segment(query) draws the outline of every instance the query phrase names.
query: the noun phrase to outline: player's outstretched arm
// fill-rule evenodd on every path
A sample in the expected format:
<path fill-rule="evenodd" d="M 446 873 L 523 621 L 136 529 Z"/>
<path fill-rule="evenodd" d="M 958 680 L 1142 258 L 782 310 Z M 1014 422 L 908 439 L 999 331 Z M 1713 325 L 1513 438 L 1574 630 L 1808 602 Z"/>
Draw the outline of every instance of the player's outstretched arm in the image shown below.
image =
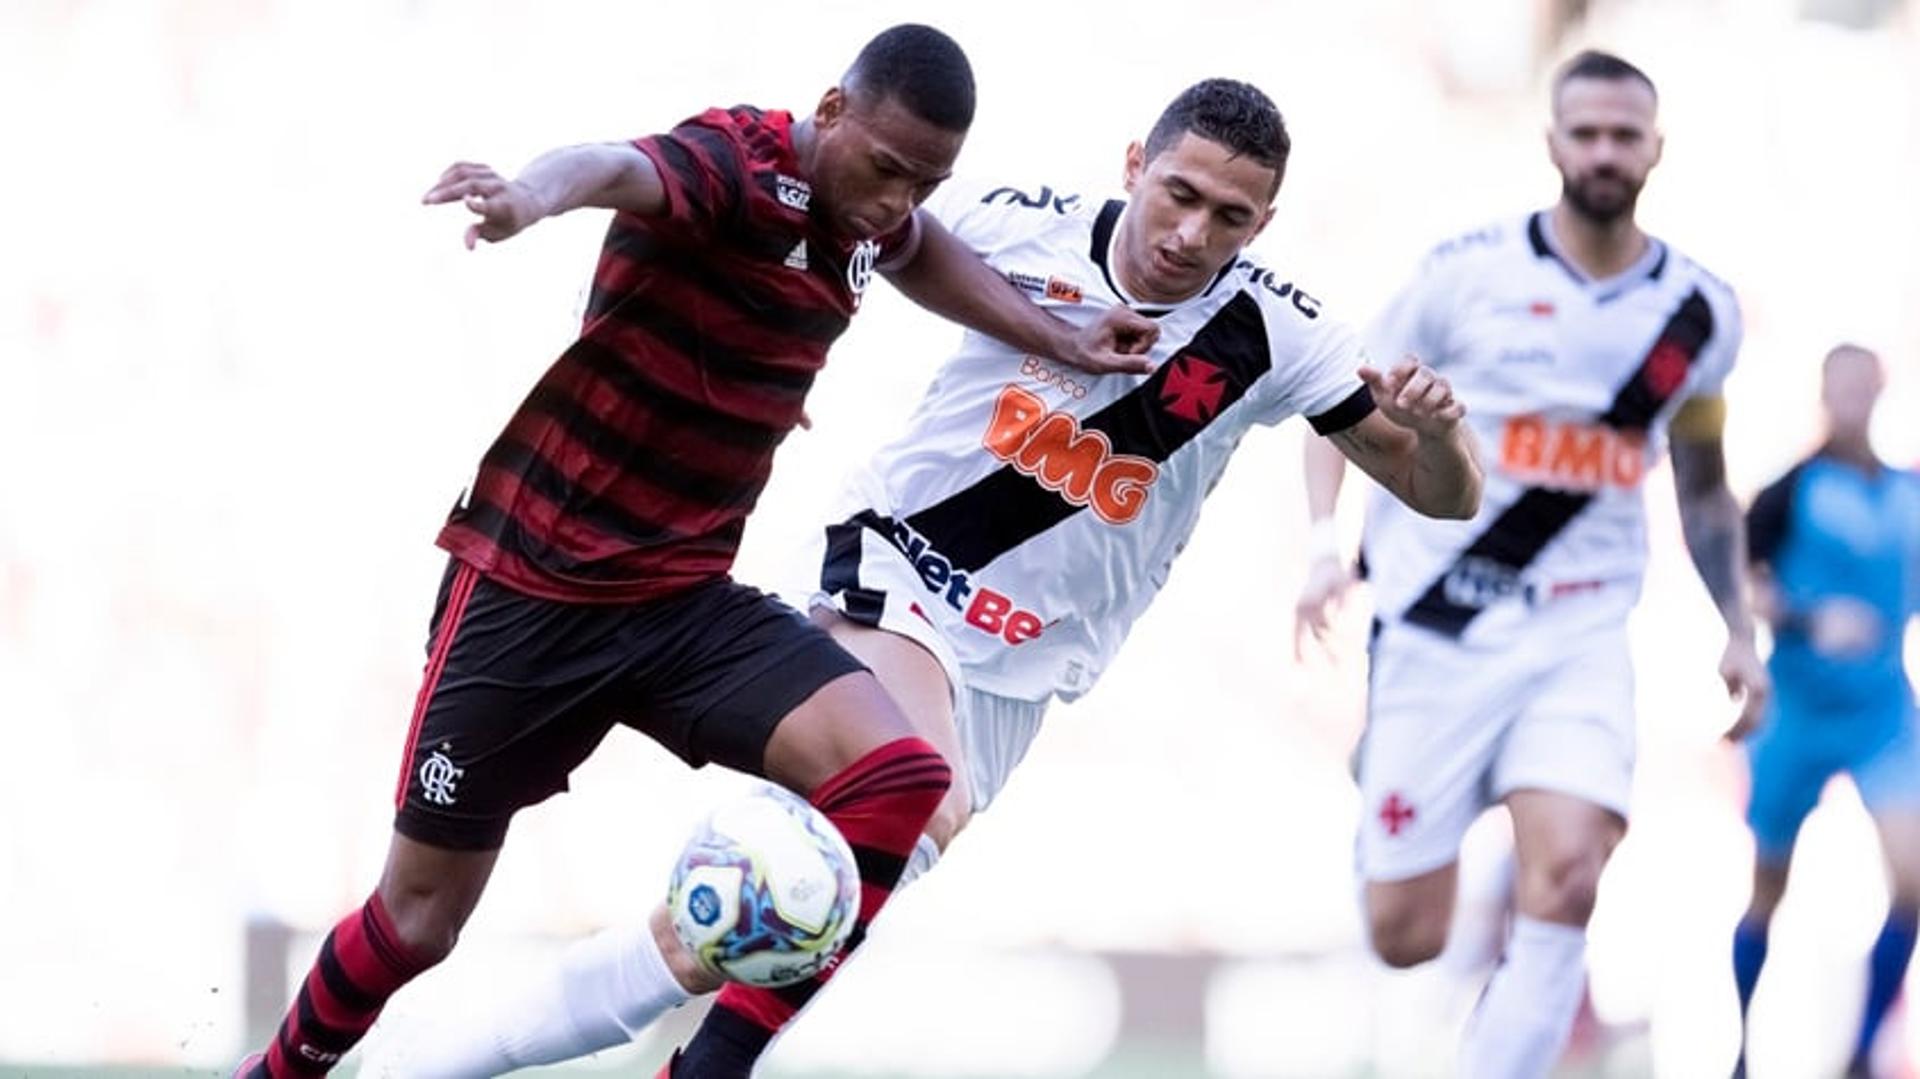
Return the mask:
<path fill-rule="evenodd" d="M 1436 518 L 1469 519 L 1478 512 L 1484 479 L 1470 433 L 1462 423 L 1465 406 L 1454 397 L 1448 381 L 1415 359 L 1408 358 L 1385 372 L 1364 366 L 1358 371 L 1374 397 L 1377 409 L 1357 424 L 1328 438 L 1345 456 L 1406 505 L 1420 513 Z"/>
<path fill-rule="evenodd" d="M 1310 525 L 1307 558 L 1307 574 L 1296 602 L 1294 646 L 1296 660 L 1303 660 L 1307 637 L 1326 646 L 1332 626 L 1332 618 L 1353 582 L 1353 572 L 1341 556 L 1335 514 L 1346 468 L 1346 456 L 1326 438 L 1308 436 L 1303 445 L 1303 469 Z"/>
<path fill-rule="evenodd" d="M 1078 329 L 1032 302 L 929 213 L 918 211 L 920 238 L 916 249 L 906 263 L 885 272 L 890 281 L 914 302 L 943 317 L 1032 354 L 1046 357 L 1091 373 L 1146 372 L 1152 368 L 1145 354 L 1159 335 L 1157 323 L 1123 308 L 1112 308 L 1087 328 Z"/>
<path fill-rule="evenodd" d="M 515 178 L 508 181 L 487 165 L 460 161 L 448 167 L 421 201 L 430 205 L 460 201 L 479 218 L 465 233 L 465 245 L 471 250 L 479 241 L 498 242 L 512 237 L 542 219 L 584 207 L 610 208 L 651 216 L 666 210 L 665 190 L 653 160 L 629 143 L 580 145 L 551 150 L 535 159 Z"/>
<path fill-rule="evenodd" d="M 1695 568 L 1727 627 L 1729 637 L 1718 669 L 1731 697 L 1739 702 L 1740 712 L 1726 736 L 1737 739 L 1751 732 L 1758 723 L 1771 684 L 1756 649 L 1753 620 L 1744 589 L 1745 529 L 1741 509 L 1726 481 L 1722 436 L 1725 410 L 1722 398 L 1690 398 L 1681 407 L 1672 424 L 1670 453 L 1684 539 Z"/>

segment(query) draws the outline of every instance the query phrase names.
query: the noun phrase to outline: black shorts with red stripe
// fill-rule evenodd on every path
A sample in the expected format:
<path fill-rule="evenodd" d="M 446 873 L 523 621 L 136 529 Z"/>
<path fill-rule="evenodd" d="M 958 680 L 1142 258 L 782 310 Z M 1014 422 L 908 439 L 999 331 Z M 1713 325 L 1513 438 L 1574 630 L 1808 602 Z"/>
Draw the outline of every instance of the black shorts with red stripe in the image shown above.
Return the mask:
<path fill-rule="evenodd" d="M 461 561 L 451 559 L 433 617 L 427 669 L 417 701 L 396 796 L 396 830 L 414 840 L 449 849 L 492 850 L 502 846 L 513 813 L 567 789 L 568 777 L 616 724 L 640 730 L 695 767 L 711 762 L 761 775 L 766 746 L 779 722 L 827 682 L 866 668 L 798 612 L 753 588 L 720 578 L 650 602 L 623 604 L 565 603 L 529 596 L 489 580 Z"/>

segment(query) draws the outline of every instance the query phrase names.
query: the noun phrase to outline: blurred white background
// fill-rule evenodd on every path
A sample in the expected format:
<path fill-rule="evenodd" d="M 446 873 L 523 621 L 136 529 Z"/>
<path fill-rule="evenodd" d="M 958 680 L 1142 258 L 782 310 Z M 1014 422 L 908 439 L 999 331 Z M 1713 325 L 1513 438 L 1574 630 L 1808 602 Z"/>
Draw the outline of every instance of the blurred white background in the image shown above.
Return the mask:
<path fill-rule="evenodd" d="M 1104 195 L 1116 190 L 1124 151 L 1180 88 L 1213 74 L 1256 82 L 1286 111 L 1296 146 L 1278 216 L 1256 250 L 1349 318 L 1363 320 L 1437 240 L 1551 202 L 1559 188 L 1544 155 L 1545 73 L 1587 43 L 1622 52 L 1660 84 L 1668 151 L 1642 202 L 1642 222 L 1733 282 L 1746 308 L 1747 349 L 1730 389 L 1733 484 L 1747 495 L 1812 447 L 1817 357 L 1840 338 L 1880 347 L 1895 373 L 1879 433 L 1895 461 L 1920 460 L 1920 38 L 1912 5 L 1855 0 L 1389 0 L 1070 4 L 575 0 L 10 0 L 0 7 L 0 203 L 11 217 L 0 252 L 0 1074 L 38 1074 L 58 1066 L 221 1067 L 244 1048 L 248 923 L 322 931 L 372 887 L 388 835 L 391 790 L 442 558 L 431 539 L 479 455 L 575 325 L 605 219 L 583 211 L 492 250 L 463 251 L 461 214 L 417 201 L 445 164 L 466 157 L 513 170 L 550 145 L 648 134 L 712 103 L 808 109 L 871 33 L 908 18 L 941 25 L 971 53 L 982 96 L 962 175 Z M 1350 610 L 1336 657 L 1293 662 L 1290 617 L 1303 559 L 1297 425 L 1248 440 L 1171 584 L 1102 688 L 1060 710 L 1005 796 L 882 924 L 870 951 L 779 1052 L 785 1068 L 838 1074 L 1079 1075 L 1128 1044 L 1228 1076 L 1444 1075 L 1455 1021 L 1476 983 L 1444 972 L 1388 977 L 1364 958 L 1351 871 L 1355 800 L 1344 766 L 1361 714 L 1363 603 Z M 1592 953 L 1598 1075 L 1724 1073 L 1735 1039 L 1727 941 L 1748 886 L 1739 762 L 1715 737 L 1730 714 L 1712 671 L 1722 634 L 1681 550 L 1665 471 L 1649 482 L 1657 549 L 1636 630 L 1642 746 L 1635 825 L 1605 882 Z M 566 796 L 523 815 L 460 955 L 396 1001 L 393 1023 L 456 1005 L 554 940 L 645 911 L 687 826 L 734 781 L 686 770 L 630 731 L 612 736 Z M 1866 818 L 1843 790 L 1812 820 L 1756 1011 L 1756 1076 L 1808 1076 L 1838 1065 L 1861 993 L 1859 970 L 1885 901 Z M 737 575 L 767 585 L 805 583 L 795 552 L 844 468 L 896 430 L 956 333 L 883 290 L 837 349 L 752 525 Z M 301 935 L 287 960 L 298 974 L 314 941 Z M 1497 863 L 1498 823 L 1475 839 Z"/>

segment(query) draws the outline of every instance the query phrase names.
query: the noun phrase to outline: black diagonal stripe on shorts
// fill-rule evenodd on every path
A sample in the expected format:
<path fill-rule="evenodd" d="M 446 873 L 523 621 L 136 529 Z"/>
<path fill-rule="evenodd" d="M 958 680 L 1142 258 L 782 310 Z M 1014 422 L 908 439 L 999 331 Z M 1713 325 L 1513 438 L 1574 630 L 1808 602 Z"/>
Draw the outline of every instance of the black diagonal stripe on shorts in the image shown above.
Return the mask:
<path fill-rule="evenodd" d="M 1536 486 L 1527 489 L 1470 545 L 1433 582 L 1404 614 L 1405 621 L 1453 637 L 1461 635 L 1483 608 L 1448 596 L 1447 580 L 1470 564 L 1492 563 L 1514 572 L 1523 571 L 1593 498 L 1592 493 Z M 1644 430 L 1685 380 L 1681 376 L 1662 386 L 1653 377 L 1654 358 L 1667 350 L 1678 349 L 1690 369 L 1715 329 L 1711 307 L 1697 288 L 1684 300 L 1657 337 L 1647 355 L 1619 391 L 1598 422 L 1617 430 Z"/>
<path fill-rule="evenodd" d="M 877 627 L 881 625 L 885 608 L 885 592 L 862 585 L 859 572 L 863 551 L 863 535 L 870 529 L 890 538 L 892 521 L 870 510 L 864 510 L 843 522 L 826 526 L 827 545 L 822 565 L 820 587 L 825 594 L 843 596 L 843 613 L 854 621 Z"/>
<path fill-rule="evenodd" d="M 1164 462 L 1240 399 L 1253 383 L 1272 368 L 1263 314 L 1256 300 L 1245 293 L 1236 294 L 1192 339 L 1133 390 L 1080 422 L 1081 432 L 1098 431 L 1106 436 L 1113 452 Z M 907 524 L 939 550 L 958 570 L 976 571 L 997 557 L 1083 510 L 1010 465 L 1006 465 L 965 489 L 907 518 Z M 1189 356 L 1216 366 L 1226 373 L 1220 397 L 1210 415 L 1196 424 L 1170 413 L 1162 402 L 1168 380 Z"/>

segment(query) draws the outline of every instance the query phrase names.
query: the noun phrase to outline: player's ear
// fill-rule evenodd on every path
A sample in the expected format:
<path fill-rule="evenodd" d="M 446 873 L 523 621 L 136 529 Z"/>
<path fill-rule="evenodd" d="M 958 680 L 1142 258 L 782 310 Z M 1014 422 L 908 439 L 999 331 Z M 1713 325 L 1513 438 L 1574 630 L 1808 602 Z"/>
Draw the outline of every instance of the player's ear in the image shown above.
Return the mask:
<path fill-rule="evenodd" d="M 847 111 L 847 92 L 839 85 L 826 90 L 816 107 L 814 118 L 816 129 L 825 130 L 835 125 Z"/>
<path fill-rule="evenodd" d="M 1648 167 L 1659 164 L 1664 150 L 1664 134 L 1656 129 L 1653 135 L 1653 155 Z"/>
<path fill-rule="evenodd" d="M 1271 221 L 1275 213 L 1276 206 L 1268 205 L 1249 237 L 1249 243 L 1261 234 Z"/>
<path fill-rule="evenodd" d="M 1126 154 L 1123 181 L 1124 190 L 1129 194 L 1133 194 L 1146 165 L 1146 158 L 1143 144 L 1136 141 L 1129 144 Z"/>

